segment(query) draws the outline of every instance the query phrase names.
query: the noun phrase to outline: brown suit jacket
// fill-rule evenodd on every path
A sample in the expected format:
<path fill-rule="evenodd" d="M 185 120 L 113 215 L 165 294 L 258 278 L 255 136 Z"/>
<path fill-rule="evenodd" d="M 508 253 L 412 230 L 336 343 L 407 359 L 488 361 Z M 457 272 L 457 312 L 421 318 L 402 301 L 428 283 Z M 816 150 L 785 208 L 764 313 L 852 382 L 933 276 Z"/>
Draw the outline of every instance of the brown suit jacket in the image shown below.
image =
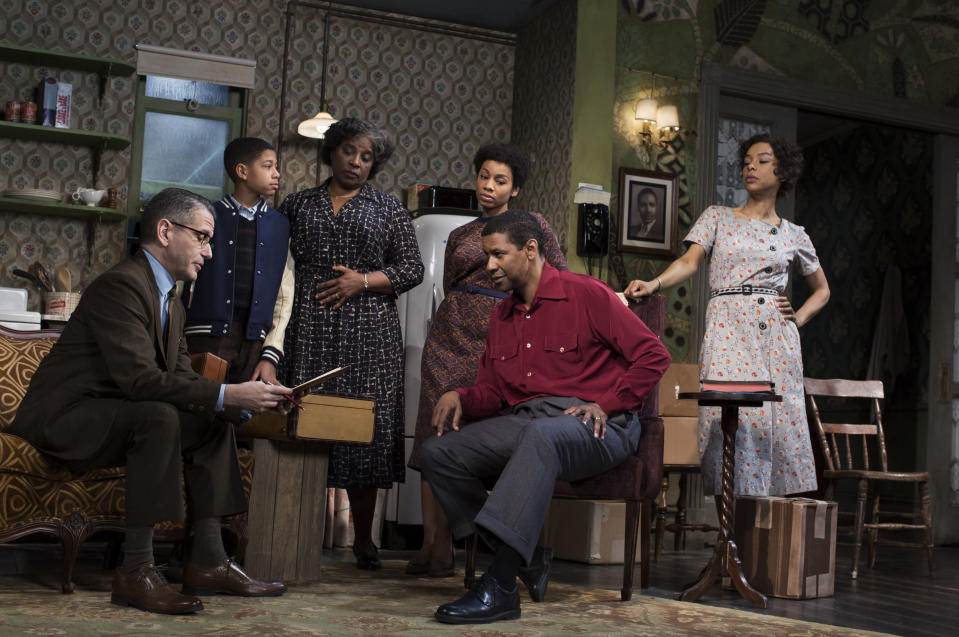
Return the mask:
<path fill-rule="evenodd" d="M 185 311 L 177 296 L 170 305 L 167 338 L 163 343 L 157 284 L 148 260 L 141 251 L 106 272 L 88 286 L 59 339 L 37 369 L 9 432 L 24 438 L 40 450 L 63 460 L 82 460 L 97 452 L 109 434 L 116 414 L 116 401 L 105 401 L 101 418 L 70 418 L 70 409 L 83 401 L 107 398 L 134 401 L 157 401 L 169 403 L 181 410 L 212 421 L 220 385 L 192 371 L 183 331 Z"/>

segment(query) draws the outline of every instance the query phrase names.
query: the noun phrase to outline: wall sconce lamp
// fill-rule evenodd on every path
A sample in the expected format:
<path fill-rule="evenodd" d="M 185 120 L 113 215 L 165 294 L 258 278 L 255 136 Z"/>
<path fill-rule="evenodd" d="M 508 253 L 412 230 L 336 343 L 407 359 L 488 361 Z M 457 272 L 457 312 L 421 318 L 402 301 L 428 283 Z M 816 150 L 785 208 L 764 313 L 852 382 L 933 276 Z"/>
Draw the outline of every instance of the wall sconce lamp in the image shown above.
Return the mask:
<path fill-rule="evenodd" d="M 654 145 L 653 134 L 653 128 L 659 128 L 659 145 L 665 146 L 680 128 L 678 110 L 675 105 L 665 104 L 660 105 L 659 101 L 655 98 L 655 81 L 657 76 L 664 77 L 669 77 L 646 71 L 638 71 L 647 73 L 653 78 L 652 87 L 650 91 L 650 96 L 639 100 L 636 105 L 635 118 L 643 123 L 643 128 L 640 133 L 643 143 L 650 146 Z"/>
<path fill-rule="evenodd" d="M 327 86 L 327 70 L 329 35 L 329 12 L 324 19 L 324 30 L 322 54 L 322 69 L 323 69 L 320 92 L 321 110 L 313 117 L 299 123 L 297 129 L 298 134 L 305 137 L 317 139 L 323 139 L 328 128 L 337 121 L 328 111 L 328 105 L 325 98 L 325 94 Z"/>

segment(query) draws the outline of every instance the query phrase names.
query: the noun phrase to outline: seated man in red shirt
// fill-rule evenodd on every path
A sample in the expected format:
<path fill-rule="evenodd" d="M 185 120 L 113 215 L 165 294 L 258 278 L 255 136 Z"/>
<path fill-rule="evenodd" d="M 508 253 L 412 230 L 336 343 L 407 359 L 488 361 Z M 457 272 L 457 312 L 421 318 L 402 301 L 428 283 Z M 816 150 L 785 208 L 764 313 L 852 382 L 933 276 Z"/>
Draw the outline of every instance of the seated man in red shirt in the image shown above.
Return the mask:
<path fill-rule="evenodd" d="M 433 423 L 437 435 L 427 440 L 422 449 L 422 474 L 429 480 L 457 539 L 478 532 L 494 549 L 493 563 L 467 594 L 456 601 L 439 607 L 434 616 L 443 623 L 483 623 L 521 617 L 516 577 L 520 575 L 536 602 L 544 597 L 549 561 L 535 545 L 557 480 L 572 481 L 599 474 L 625 461 L 637 448 L 641 432 L 637 412 L 670 363 L 670 357 L 662 343 L 603 282 L 588 276 L 557 270 L 544 261 L 542 231 L 535 219 L 525 212 L 508 211 L 490 219 L 482 231 L 483 247 L 497 290 L 513 292 L 496 307 L 490 319 L 486 348 L 475 385 L 445 393 L 434 406 Z M 497 479 L 489 494 L 483 480 Z"/>

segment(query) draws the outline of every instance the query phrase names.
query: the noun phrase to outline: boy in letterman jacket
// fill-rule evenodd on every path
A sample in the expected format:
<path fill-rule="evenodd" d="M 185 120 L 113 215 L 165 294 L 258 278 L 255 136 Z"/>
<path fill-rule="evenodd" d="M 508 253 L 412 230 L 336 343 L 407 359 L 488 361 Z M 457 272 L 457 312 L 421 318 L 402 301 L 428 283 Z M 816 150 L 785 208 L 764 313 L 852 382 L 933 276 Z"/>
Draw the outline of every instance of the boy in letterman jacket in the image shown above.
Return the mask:
<path fill-rule="evenodd" d="M 192 287 L 183 291 L 187 313 L 185 331 L 189 351 L 194 354 L 210 352 L 229 362 L 228 383 L 259 379 L 276 384 L 276 371 L 282 352 L 269 343 L 282 344 L 293 301 L 293 265 L 288 253 L 290 226 L 287 217 L 268 205 L 265 199 L 277 193 L 279 176 L 275 148 L 260 138 L 244 137 L 230 141 L 224 152 L 225 169 L 235 185 L 234 192 L 214 204 L 216 215 L 212 258 L 205 263 Z"/>

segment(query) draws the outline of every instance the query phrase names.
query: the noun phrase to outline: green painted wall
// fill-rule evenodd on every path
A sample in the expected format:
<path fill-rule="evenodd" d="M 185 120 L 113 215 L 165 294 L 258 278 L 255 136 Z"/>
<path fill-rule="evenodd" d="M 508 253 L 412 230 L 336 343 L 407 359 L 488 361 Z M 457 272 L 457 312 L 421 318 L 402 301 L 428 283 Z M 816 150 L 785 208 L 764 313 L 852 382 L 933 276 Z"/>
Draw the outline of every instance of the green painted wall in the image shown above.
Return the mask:
<path fill-rule="evenodd" d="M 615 79 L 617 15 L 614 3 L 607 0 L 578 0 L 577 19 L 570 195 L 570 202 L 579 182 L 598 184 L 610 190 L 613 164 L 609 150 L 613 140 L 613 132 L 609 125 L 615 102 Z M 577 204 L 570 204 L 567 260 L 571 270 L 586 273 L 585 262 L 576 255 L 578 220 Z"/>

